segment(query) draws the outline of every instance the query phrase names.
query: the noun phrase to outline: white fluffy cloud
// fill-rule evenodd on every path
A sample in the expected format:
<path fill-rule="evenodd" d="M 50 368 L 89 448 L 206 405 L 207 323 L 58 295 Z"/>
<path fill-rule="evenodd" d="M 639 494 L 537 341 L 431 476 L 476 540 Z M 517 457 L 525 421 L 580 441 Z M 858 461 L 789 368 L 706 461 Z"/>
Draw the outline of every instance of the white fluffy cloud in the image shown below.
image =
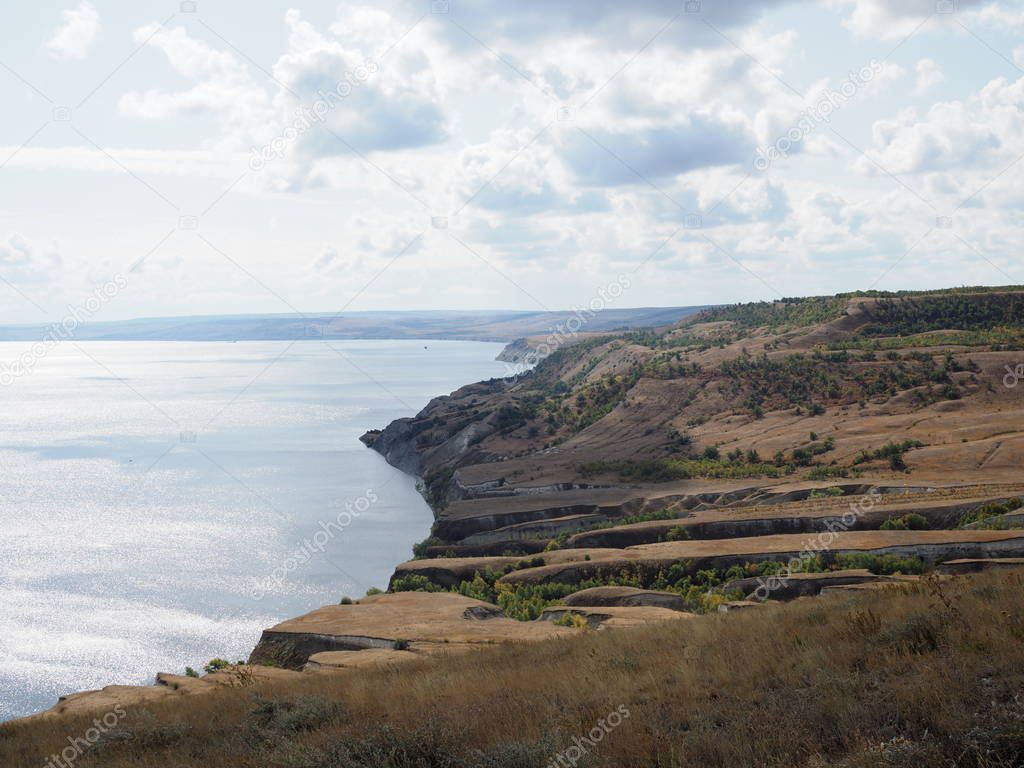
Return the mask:
<path fill-rule="evenodd" d="M 261 135 L 266 135 L 273 114 L 266 89 L 254 79 L 247 66 L 234 53 L 216 50 L 208 44 L 193 37 L 182 27 L 167 29 L 154 24 L 135 30 L 136 43 L 145 43 L 161 51 L 175 72 L 195 83 L 191 88 L 179 91 L 152 89 L 143 92 L 129 91 L 120 99 L 120 109 L 124 115 L 147 120 L 164 120 L 196 114 L 209 114 L 216 117 L 223 131 L 218 146 L 225 149 L 245 149 Z"/>
<path fill-rule="evenodd" d="M 97 9 L 89 2 L 82 0 L 76 9 L 62 11 L 63 22 L 45 44 L 51 55 L 59 59 L 81 59 L 85 57 L 95 40 L 101 28 L 101 20 Z"/>
<path fill-rule="evenodd" d="M 873 37 L 889 40 L 899 40 L 930 24 L 941 23 L 945 20 L 956 18 L 956 14 L 975 9 L 987 0 L 831 0 L 830 4 L 844 9 L 848 14 L 842 21 L 842 25 L 860 37 Z"/>
<path fill-rule="evenodd" d="M 883 274 L 903 287 L 921 287 L 921 265 L 909 257 L 890 273 L 891 264 L 943 215 L 950 215 L 955 232 L 938 232 L 920 247 L 931 285 L 960 281 L 954 257 L 969 255 L 960 235 L 999 261 L 1024 247 L 1017 220 L 1024 190 L 1016 172 L 996 176 L 1024 152 L 1024 83 L 1005 78 L 1012 69 L 951 22 L 971 24 L 1000 51 L 1024 50 L 1015 12 L 986 0 L 957 0 L 956 14 L 941 14 L 935 0 L 830 0 L 835 14 L 792 12 L 798 1 L 706 0 L 691 14 L 679 0 L 564 0 L 452 2 L 451 13 L 427 13 L 423 0 L 389 0 L 371 5 L 343 5 L 333 14 L 251 10 L 260 34 L 232 37 L 232 44 L 183 14 L 167 29 L 152 24 L 135 30 L 135 42 L 148 44 L 129 77 L 111 79 L 96 99 L 116 97 L 123 116 L 105 136 L 119 162 L 189 209 L 220 200 L 202 230 L 232 254 L 251 255 L 268 281 L 277 268 L 284 296 L 329 308 L 358 293 L 400 252 L 402 257 L 360 297 L 363 306 L 536 306 L 525 290 L 553 306 L 586 299 L 579 293 L 642 266 L 630 304 L 763 298 L 768 284 L 789 295 L 866 287 Z M 230 263 L 214 276 L 192 256 L 184 232 L 146 264 L 147 275 L 194 297 L 234 296 L 229 305 L 242 310 L 252 280 L 230 278 Z M 74 146 L 74 134 L 56 123 L 24 147 L 0 148 L 10 171 L 124 172 L 95 146 Z M 753 165 L 755 154 L 786 137 L 789 149 L 763 170 Z M 876 58 L 881 62 L 848 93 L 846 76 Z M 25 271 L 25 247 L 6 244 L 10 269 Z M 809 115 L 836 91 L 844 96 L 828 115 Z M 305 268 L 279 271 L 284 252 Z M 436 216 L 447 216 L 448 228 L 433 226 Z M 494 265 L 491 271 L 460 240 Z M 234 31 L 211 21 L 228 38 Z"/>
<path fill-rule="evenodd" d="M 939 65 L 933 59 L 925 58 L 918 61 L 915 68 L 917 76 L 915 87 L 915 94 L 922 95 L 944 81 L 945 77 Z"/>
<path fill-rule="evenodd" d="M 447 126 L 439 89 L 428 56 L 410 45 L 388 51 L 385 60 L 376 60 L 402 33 L 402 25 L 382 11 L 367 7 L 347 7 L 330 27 L 330 35 L 321 34 L 295 10 L 289 11 L 285 19 L 289 30 L 289 51 L 276 62 L 273 73 L 283 88 L 276 100 L 283 113 L 293 113 L 303 107 L 324 112 L 316 117 L 323 123 L 302 135 L 297 149 L 313 157 L 351 154 L 351 149 L 338 139 L 335 133 L 360 152 L 406 149 L 439 143 L 446 138 Z"/>
<path fill-rule="evenodd" d="M 61 266 L 61 259 L 55 245 L 40 247 L 31 243 L 20 234 L 12 234 L 4 241 L 0 241 L 0 273 L 6 281 L 18 285 L 40 283 L 53 276 Z"/>
<path fill-rule="evenodd" d="M 696 169 L 740 163 L 751 157 L 754 149 L 753 137 L 741 124 L 732 124 L 699 115 L 692 115 L 685 121 L 640 132 L 601 131 L 571 134 L 565 148 L 565 160 L 577 180 L 582 184 L 600 187 L 642 183 L 646 180 L 682 174 Z"/>
<path fill-rule="evenodd" d="M 912 173 L 961 169 L 968 171 L 984 170 L 1019 155 L 1024 147 L 1024 77 L 1012 82 L 1002 78 L 994 79 L 968 100 L 935 103 L 922 117 L 913 109 L 904 110 L 894 119 L 876 121 L 873 127 L 874 149 L 871 156 L 889 173 Z M 875 172 L 878 166 L 863 160 L 859 167 L 869 172 Z"/>

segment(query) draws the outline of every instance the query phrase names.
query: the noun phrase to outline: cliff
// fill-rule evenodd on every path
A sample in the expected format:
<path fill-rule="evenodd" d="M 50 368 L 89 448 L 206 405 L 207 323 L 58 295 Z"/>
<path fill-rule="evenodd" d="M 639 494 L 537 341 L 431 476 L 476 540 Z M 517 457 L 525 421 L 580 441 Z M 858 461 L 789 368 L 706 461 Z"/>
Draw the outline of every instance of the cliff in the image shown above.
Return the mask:
<path fill-rule="evenodd" d="M 60 703 L 47 717 L 117 702 L 143 703 L 217 694 L 233 685 L 287 685 L 316 676 L 444 666 L 485 646 L 539 644 L 597 629 L 623 632 L 669 624 L 700 627 L 718 613 L 818 595 L 896 588 L 934 595 L 939 573 L 1019 568 L 1024 561 L 1020 464 L 1024 456 L 1024 406 L 1012 378 L 1024 344 L 1024 291 L 961 289 L 927 294 L 824 297 L 713 309 L 671 326 L 575 339 L 518 376 L 467 385 L 361 439 L 393 465 L 418 477 L 436 518 L 429 538 L 416 547 L 416 558 L 395 568 L 388 593 L 321 609 L 267 629 L 247 664 L 197 682 L 164 674 L 156 686 L 89 692 Z M 531 345 L 525 339 L 507 352 L 513 358 Z"/>
<path fill-rule="evenodd" d="M 1024 294 L 1016 289 L 961 289 L 952 291 L 898 295 L 844 295 L 710 309 L 667 328 L 585 339 L 557 350 L 523 375 L 466 387 L 430 403 L 420 414 L 366 435 L 363 440 L 397 466 L 420 477 L 436 521 L 419 555 L 437 559 L 429 577 L 451 587 L 474 572 L 460 569 L 452 582 L 450 556 L 477 558 L 477 569 L 506 566 L 499 556 L 536 555 L 556 541 L 563 549 L 618 548 L 617 568 L 641 563 L 633 548 L 679 538 L 735 540 L 789 533 L 820 534 L 831 526 L 866 532 L 858 553 L 870 552 L 899 517 L 939 532 L 954 553 L 962 517 L 974 509 L 1016 498 L 1024 489 L 1015 469 L 1024 457 L 1023 410 L 1014 390 L 1002 384 L 1024 345 Z M 761 558 L 755 547 L 724 553 L 732 565 Z M 869 506 L 843 528 L 844 514 L 858 502 Z M 583 570 L 591 579 L 608 576 L 597 562 Z M 901 550 L 901 555 L 929 561 L 928 552 Z M 525 340 L 507 353 L 512 358 L 528 347 Z M 530 569 L 522 569 L 515 579 L 530 580 Z M 418 563 L 398 568 L 396 580 Z"/>

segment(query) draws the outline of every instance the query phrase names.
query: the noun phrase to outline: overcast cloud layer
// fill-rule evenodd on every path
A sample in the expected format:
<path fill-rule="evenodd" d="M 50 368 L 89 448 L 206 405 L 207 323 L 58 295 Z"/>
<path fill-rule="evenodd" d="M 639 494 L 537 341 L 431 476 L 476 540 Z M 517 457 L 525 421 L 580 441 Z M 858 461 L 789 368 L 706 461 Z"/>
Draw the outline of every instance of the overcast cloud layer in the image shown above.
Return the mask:
<path fill-rule="evenodd" d="M 57 320 L 119 274 L 128 284 L 99 309 L 95 320 L 173 314 L 448 308 L 560 309 L 587 304 L 606 284 L 630 276 L 620 306 L 697 304 L 854 290 L 1021 283 L 1024 153 L 1024 14 L 1015 3 L 960 0 L 691 1 L 683 2 L 398 0 L 371 4 L 96 1 L 1 9 L 0 94 L 6 106 L 0 139 L 0 287 L 5 293 L 0 322 Z"/>

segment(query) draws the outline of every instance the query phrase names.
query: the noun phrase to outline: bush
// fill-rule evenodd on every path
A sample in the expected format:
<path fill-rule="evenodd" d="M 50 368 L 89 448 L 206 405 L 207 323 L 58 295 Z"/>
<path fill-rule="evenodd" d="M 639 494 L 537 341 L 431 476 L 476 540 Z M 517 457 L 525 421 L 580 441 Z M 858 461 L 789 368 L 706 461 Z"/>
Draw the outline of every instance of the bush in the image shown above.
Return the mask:
<path fill-rule="evenodd" d="M 583 629 L 588 629 L 589 625 L 585 617 L 568 611 L 552 623 L 556 626 Z"/>
<path fill-rule="evenodd" d="M 960 519 L 958 525 L 961 528 L 974 523 L 980 523 L 990 518 L 997 517 L 1019 509 L 1022 501 L 1018 498 L 1013 498 L 1004 503 L 991 503 L 983 505 L 971 511 L 964 514 Z"/>
<path fill-rule="evenodd" d="M 916 513 L 909 513 L 899 518 L 889 518 L 880 525 L 880 530 L 928 530 L 930 527 L 929 521 L 921 515 Z"/>
<path fill-rule="evenodd" d="M 343 705 L 318 696 L 304 696 L 293 699 L 256 699 L 256 705 L 249 715 L 249 725 L 257 730 L 283 733 L 296 733 L 314 730 L 341 718 L 344 713 Z"/>
<path fill-rule="evenodd" d="M 839 497 L 844 495 L 844 489 L 837 487 L 831 487 L 823 489 L 816 489 L 812 491 L 809 496 L 810 499 L 815 499 Z"/>
<path fill-rule="evenodd" d="M 429 547 L 442 545 L 444 542 L 436 536 L 431 536 L 415 544 L 412 549 L 415 558 L 423 558 L 427 557 L 427 551 Z"/>
<path fill-rule="evenodd" d="M 207 663 L 204 667 L 204 671 L 207 675 L 226 670 L 233 666 L 230 661 L 220 658 L 214 658 Z"/>
<path fill-rule="evenodd" d="M 407 574 L 397 578 L 392 582 L 391 589 L 392 592 L 420 591 L 425 592 L 437 592 L 442 591 L 442 588 L 432 582 L 425 576 L 418 574 Z"/>

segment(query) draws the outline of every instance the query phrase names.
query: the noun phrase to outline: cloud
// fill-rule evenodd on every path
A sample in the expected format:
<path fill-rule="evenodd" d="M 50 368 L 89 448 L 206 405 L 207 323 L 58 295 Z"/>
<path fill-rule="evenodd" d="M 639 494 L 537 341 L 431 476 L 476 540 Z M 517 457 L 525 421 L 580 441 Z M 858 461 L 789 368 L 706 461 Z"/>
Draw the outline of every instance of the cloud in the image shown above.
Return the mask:
<path fill-rule="evenodd" d="M 962 101 L 939 102 L 931 106 L 923 118 L 913 109 L 904 110 L 894 119 L 876 121 L 873 126 L 874 151 L 870 155 L 890 173 L 913 173 L 954 170 L 975 171 L 1017 156 L 1024 150 L 1024 76 L 1013 83 L 1001 77 L 991 81 L 969 99 Z M 877 172 L 876 165 L 863 159 L 858 165 L 858 169 L 871 173 Z"/>
<path fill-rule="evenodd" d="M 153 89 L 142 92 L 132 91 L 123 95 L 118 105 L 123 115 L 151 121 L 168 120 L 176 117 L 207 114 L 216 117 L 222 130 L 218 146 L 223 149 L 243 149 L 267 135 L 273 120 L 269 94 L 253 78 L 246 65 L 232 53 L 216 50 L 204 42 L 191 37 L 183 27 L 167 29 L 155 24 L 136 29 L 134 36 L 137 43 L 144 43 L 163 52 L 175 72 L 196 83 L 193 87 L 180 91 Z"/>
<path fill-rule="evenodd" d="M 94 6 L 86 0 L 82 0 L 76 9 L 62 11 L 63 23 L 46 43 L 47 48 L 52 56 L 59 59 L 84 59 L 101 29 L 100 15 Z"/>
<path fill-rule="evenodd" d="M 990 29 L 1017 31 L 1024 26 L 1024 12 L 1016 8 L 1012 10 L 996 2 L 991 2 L 984 6 L 967 14 L 965 22 L 969 25 Z"/>
<path fill-rule="evenodd" d="M 983 4 L 987 0 L 830 0 L 831 5 L 843 8 L 851 8 L 848 15 L 842 20 L 842 25 L 859 37 L 872 37 L 887 40 L 895 40 L 903 38 L 940 21 L 958 18 L 958 14 Z"/>
<path fill-rule="evenodd" d="M 0 273 L 6 281 L 16 284 L 33 284 L 48 281 L 61 267 L 61 258 L 54 244 L 44 249 L 40 249 L 18 234 L 11 234 L 6 241 L 0 241 Z"/>
<path fill-rule="evenodd" d="M 697 169 L 738 163 L 750 159 L 754 146 L 753 136 L 742 126 L 699 115 L 692 115 L 685 122 L 638 131 L 618 132 L 603 130 L 574 131 L 569 134 L 564 148 L 564 160 L 578 181 L 589 186 L 613 186 L 625 184 L 644 184 L 645 180 L 677 175 Z"/>
<path fill-rule="evenodd" d="M 620 0 L 562 0 L 556 3 L 545 0 L 523 0 L 512 7 L 502 0 L 477 0 L 473 2 L 451 3 L 459 26 L 449 24 L 443 16 L 438 20 L 442 35 L 452 44 L 461 48 L 479 45 L 470 35 L 499 40 L 502 44 L 525 43 L 535 45 L 538 40 L 601 37 L 611 49 L 635 49 L 657 35 L 675 43 L 685 42 L 690 45 L 718 47 L 727 44 L 704 20 L 720 29 L 746 25 L 768 10 L 787 4 L 787 0 L 703 0 L 693 6 L 695 12 L 687 13 L 685 5 L 677 0 L 633 0 L 627 3 Z M 407 2 L 408 7 L 422 14 L 420 2 Z"/>
<path fill-rule="evenodd" d="M 110 158 L 116 158 L 120 163 L 138 173 L 201 178 L 234 179 L 243 171 L 248 159 L 245 155 L 211 151 L 146 149 L 115 147 L 107 147 L 102 150 L 91 147 L 71 146 L 32 147 L 0 146 L 0 157 L 10 157 L 4 167 L 11 169 L 23 169 L 47 172 L 63 170 L 124 173 L 124 169 Z"/>
<path fill-rule="evenodd" d="M 380 63 L 375 58 L 402 35 L 402 26 L 385 12 L 367 7 L 343 8 L 340 17 L 330 28 L 330 36 L 321 34 L 295 10 L 288 11 L 289 49 L 274 65 L 274 76 L 284 87 L 277 97 L 277 106 L 287 113 L 304 107 L 323 110 L 320 123 L 296 141 L 296 150 L 311 159 L 351 154 L 348 144 L 360 152 L 401 150 L 441 143 L 447 138 L 448 132 L 440 91 L 428 57 L 414 46 L 401 46 L 388 52 L 386 60 Z"/>
<path fill-rule="evenodd" d="M 925 58 L 918 61 L 915 68 L 917 75 L 917 79 L 915 85 L 915 94 L 922 95 L 935 86 L 944 81 L 945 77 L 939 65 L 932 59 Z"/>
<path fill-rule="evenodd" d="M 328 245 L 323 250 L 313 263 L 312 267 L 315 272 L 324 272 L 334 267 L 339 260 L 339 253 L 337 249 Z"/>

